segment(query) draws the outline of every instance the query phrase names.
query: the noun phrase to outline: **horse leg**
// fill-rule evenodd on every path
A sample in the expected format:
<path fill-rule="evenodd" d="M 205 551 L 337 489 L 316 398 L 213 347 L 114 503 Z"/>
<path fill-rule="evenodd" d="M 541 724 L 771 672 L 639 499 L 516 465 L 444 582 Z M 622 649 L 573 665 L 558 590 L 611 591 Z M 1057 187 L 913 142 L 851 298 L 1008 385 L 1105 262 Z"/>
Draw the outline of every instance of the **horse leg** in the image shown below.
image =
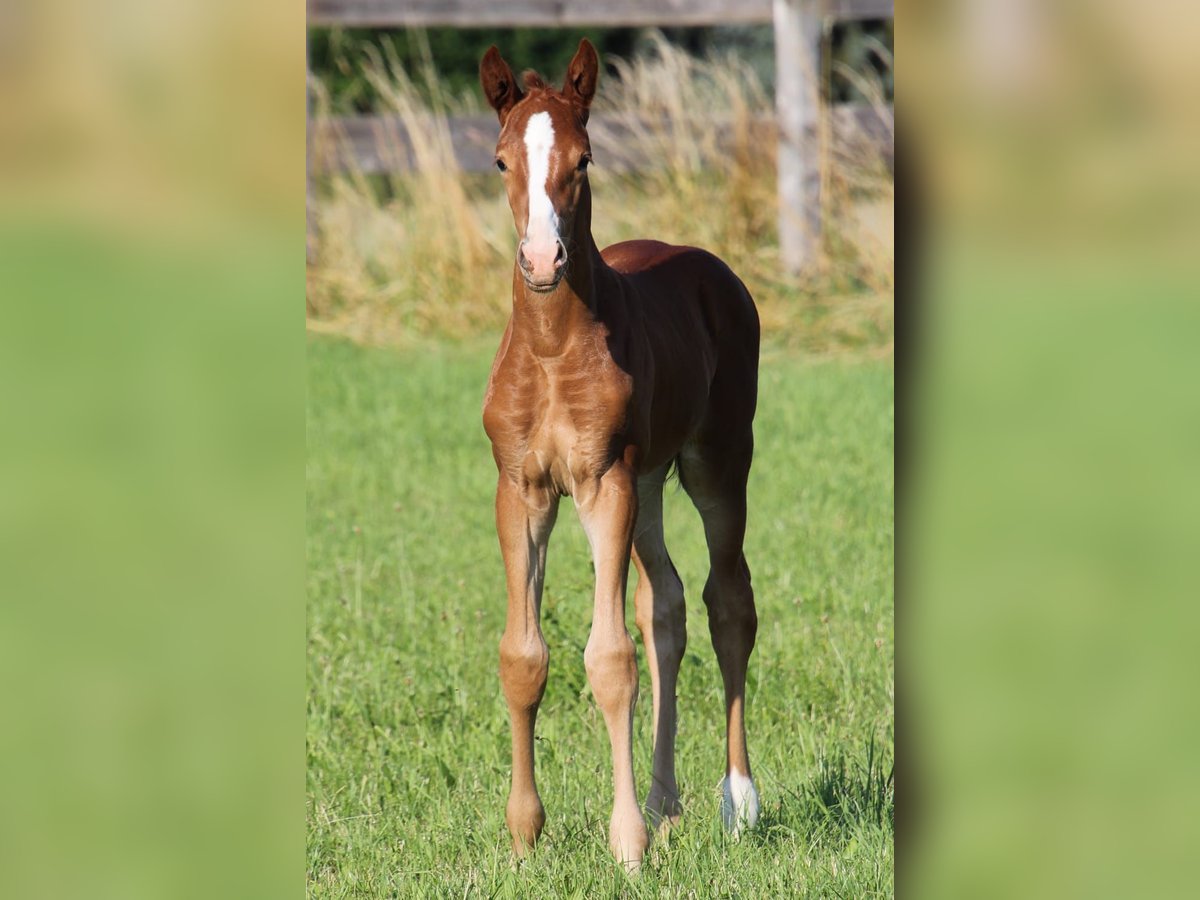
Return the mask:
<path fill-rule="evenodd" d="M 548 542 L 557 511 L 557 496 L 546 495 L 545 509 L 531 509 L 519 488 L 507 477 L 501 474 L 496 499 L 496 522 L 506 573 L 508 599 L 506 627 L 500 643 L 500 675 L 510 714 L 512 741 L 512 785 L 506 808 L 506 822 L 512 838 L 514 851 L 520 856 L 536 843 L 544 825 L 545 812 L 537 791 L 534 772 L 534 732 L 538 708 L 544 692 L 548 671 L 548 650 L 540 628 L 540 607 Z"/>
<path fill-rule="evenodd" d="M 752 438 L 748 431 L 742 439 L 725 438 L 715 447 L 693 447 L 681 457 L 681 480 L 703 520 L 711 567 L 702 596 L 708 611 L 710 633 L 722 674 L 726 704 L 727 736 L 726 776 L 722 784 L 722 817 L 726 828 L 735 835 L 757 824 L 759 802 L 748 759 L 744 719 L 745 685 L 748 662 L 755 642 L 757 622 L 750 572 L 743 553 L 746 516 L 746 483 L 752 451 Z"/>
<path fill-rule="evenodd" d="M 675 772 L 676 688 L 679 669 L 686 645 L 686 611 L 683 586 L 665 547 L 662 518 L 662 494 L 666 467 L 639 480 L 638 487 L 639 500 L 633 547 L 633 560 L 639 575 L 635 596 L 636 621 L 647 653 L 652 685 L 654 742 L 653 774 L 646 805 L 652 824 L 666 826 L 677 821 L 682 812 Z"/>
<path fill-rule="evenodd" d="M 583 655 L 591 689 L 604 716 L 610 740 L 613 764 L 614 803 L 610 822 L 609 843 L 615 858 L 632 870 L 640 865 L 648 840 L 645 822 L 637 801 L 632 758 L 632 719 L 637 696 L 638 678 L 635 647 L 625 627 L 625 596 L 637 502 L 635 475 L 625 463 L 617 462 L 594 484 L 575 495 L 580 518 L 592 549 L 596 580 L 592 629 Z"/>

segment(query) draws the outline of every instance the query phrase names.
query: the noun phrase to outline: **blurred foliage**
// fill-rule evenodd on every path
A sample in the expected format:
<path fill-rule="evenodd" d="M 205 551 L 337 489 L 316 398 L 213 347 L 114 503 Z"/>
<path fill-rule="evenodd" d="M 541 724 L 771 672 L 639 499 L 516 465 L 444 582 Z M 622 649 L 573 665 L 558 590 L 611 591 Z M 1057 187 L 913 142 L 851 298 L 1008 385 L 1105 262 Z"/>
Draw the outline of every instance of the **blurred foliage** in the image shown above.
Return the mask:
<path fill-rule="evenodd" d="M 858 87 L 858 80 L 863 78 L 882 86 L 883 94 L 890 103 L 894 100 L 894 20 L 840 23 L 832 29 L 829 45 L 829 64 L 831 71 L 829 89 L 832 102 L 864 102 L 870 100 Z"/>
<path fill-rule="evenodd" d="M 556 81 L 562 75 L 581 38 L 588 37 L 603 58 L 617 57 L 629 59 L 647 50 L 657 30 L 638 28 L 498 28 L 462 29 L 446 27 L 423 30 L 355 28 L 309 29 L 309 67 L 329 92 L 336 113 L 376 112 L 380 98 L 367 77 L 367 50 L 392 45 L 405 68 L 412 73 L 425 62 L 425 45 L 442 84 L 455 96 L 476 92 L 478 61 L 491 44 L 498 46 L 518 71 L 529 67 Z M 855 75 L 882 83 L 888 101 L 893 98 L 893 78 L 890 62 L 894 44 L 894 25 L 892 20 L 838 23 L 828 35 L 829 95 L 834 102 L 862 101 L 863 97 L 855 85 Z M 733 53 L 745 60 L 768 91 L 773 91 L 774 69 L 772 29 L 769 24 L 659 29 L 671 44 L 693 55 Z"/>
<path fill-rule="evenodd" d="M 377 108 L 379 97 L 367 78 L 367 48 L 391 46 L 407 70 L 412 72 L 424 62 L 424 41 L 444 86 L 455 96 L 476 90 L 479 59 L 494 43 L 519 71 L 530 67 L 554 79 L 563 73 L 581 38 L 588 36 L 602 56 L 612 55 L 627 56 L 634 50 L 637 29 L 531 28 L 508 29 L 502 28 L 468 29 L 434 28 L 419 32 L 403 29 L 310 29 L 309 36 L 310 69 L 328 89 L 337 110 L 367 112 Z"/>

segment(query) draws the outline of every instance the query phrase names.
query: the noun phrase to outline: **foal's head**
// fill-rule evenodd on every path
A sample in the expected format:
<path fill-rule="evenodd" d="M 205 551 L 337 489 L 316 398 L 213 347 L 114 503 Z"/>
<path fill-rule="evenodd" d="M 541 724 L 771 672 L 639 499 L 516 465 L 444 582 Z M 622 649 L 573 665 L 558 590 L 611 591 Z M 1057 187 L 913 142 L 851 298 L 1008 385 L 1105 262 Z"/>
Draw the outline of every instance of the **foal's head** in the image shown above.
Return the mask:
<path fill-rule="evenodd" d="M 570 252 L 583 249 L 570 245 L 577 214 L 589 198 L 586 166 L 592 161 L 586 124 L 597 81 L 598 59 L 592 44 L 584 38 L 570 64 L 562 89 L 556 91 L 533 72 L 523 74 L 524 90 L 517 84 L 511 68 L 493 45 L 481 60 L 480 75 L 484 94 L 499 116 L 501 130 L 496 150 L 496 165 L 502 175 L 520 239 L 517 258 L 521 272 L 531 290 L 552 291 L 564 274 Z"/>

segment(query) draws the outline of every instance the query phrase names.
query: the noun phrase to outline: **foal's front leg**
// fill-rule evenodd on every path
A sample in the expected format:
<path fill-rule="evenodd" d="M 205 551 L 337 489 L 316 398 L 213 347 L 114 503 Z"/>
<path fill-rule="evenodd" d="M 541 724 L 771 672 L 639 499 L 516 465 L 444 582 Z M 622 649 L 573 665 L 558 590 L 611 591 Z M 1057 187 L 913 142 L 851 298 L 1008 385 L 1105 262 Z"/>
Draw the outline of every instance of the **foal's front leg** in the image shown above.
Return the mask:
<path fill-rule="evenodd" d="M 534 731 L 538 708 L 545 688 L 548 671 L 548 650 L 540 628 L 540 608 L 548 542 L 557 511 L 558 497 L 547 492 L 527 496 L 506 475 L 501 474 L 496 496 L 496 522 L 506 573 L 508 599 L 506 628 L 500 643 L 500 674 L 510 714 L 512 737 L 512 785 L 506 809 L 506 823 L 512 836 L 514 851 L 520 856 L 536 842 L 544 825 L 545 813 L 537 791 L 534 773 Z M 530 497 L 545 504 L 529 504 Z"/>
<path fill-rule="evenodd" d="M 614 856 L 632 870 L 639 866 L 648 843 L 647 828 L 637 801 L 632 755 L 632 720 L 639 687 L 635 648 L 625 626 L 625 595 L 634 523 L 637 510 L 636 478 L 625 462 L 617 462 L 599 479 L 579 490 L 576 497 L 580 517 L 592 548 L 596 579 L 593 624 L 585 652 L 585 663 L 591 689 L 603 714 L 609 734 L 613 760 L 614 804 L 610 822 L 609 843 Z"/>

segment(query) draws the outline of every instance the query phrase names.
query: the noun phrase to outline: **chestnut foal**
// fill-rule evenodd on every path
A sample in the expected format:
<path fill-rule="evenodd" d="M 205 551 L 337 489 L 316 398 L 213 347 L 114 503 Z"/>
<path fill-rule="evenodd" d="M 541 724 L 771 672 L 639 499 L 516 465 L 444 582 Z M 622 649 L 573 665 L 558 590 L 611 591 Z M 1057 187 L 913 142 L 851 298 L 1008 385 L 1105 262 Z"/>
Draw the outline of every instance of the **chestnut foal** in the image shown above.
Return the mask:
<path fill-rule="evenodd" d="M 491 371 L 482 416 L 499 470 L 495 517 L 507 578 L 507 623 L 500 645 L 500 672 L 512 727 L 512 784 L 505 817 L 518 855 L 537 840 L 546 819 L 534 778 L 534 727 L 548 672 L 548 652 L 539 621 L 547 547 L 561 495 L 571 495 L 591 547 L 596 579 L 592 628 L 585 652 L 586 673 L 611 738 L 615 794 L 609 837 L 611 851 L 631 869 L 639 866 L 649 839 L 637 799 L 632 764 L 632 718 L 639 685 L 635 649 L 625 625 L 626 582 L 631 553 L 639 574 L 634 606 L 652 677 L 654 736 L 653 776 L 646 807 L 653 824 L 669 824 L 682 813 L 674 765 L 677 677 L 686 642 L 684 589 L 663 542 L 662 486 L 672 463 L 702 518 L 711 562 L 703 594 L 726 697 L 727 755 L 721 815 L 732 832 L 755 825 L 759 805 L 747 755 L 743 711 L 747 664 L 755 640 L 756 616 L 749 570 L 743 554 L 747 480 L 752 454 L 759 343 L 758 313 L 746 288 L 721 260 L 702 250 L 643 240 L 624 242 L 599 251 L 591 235 L 590 148 L 586 125 L 599 74 L 595 49 L 584 39 L 571 63 L 561 92 L 526 72 L 523 90 L 494 46 L 482 57 L 481 85 L 502 126 L 495 155 L 521 240 L 513 270 L 513 311 Z"/>

